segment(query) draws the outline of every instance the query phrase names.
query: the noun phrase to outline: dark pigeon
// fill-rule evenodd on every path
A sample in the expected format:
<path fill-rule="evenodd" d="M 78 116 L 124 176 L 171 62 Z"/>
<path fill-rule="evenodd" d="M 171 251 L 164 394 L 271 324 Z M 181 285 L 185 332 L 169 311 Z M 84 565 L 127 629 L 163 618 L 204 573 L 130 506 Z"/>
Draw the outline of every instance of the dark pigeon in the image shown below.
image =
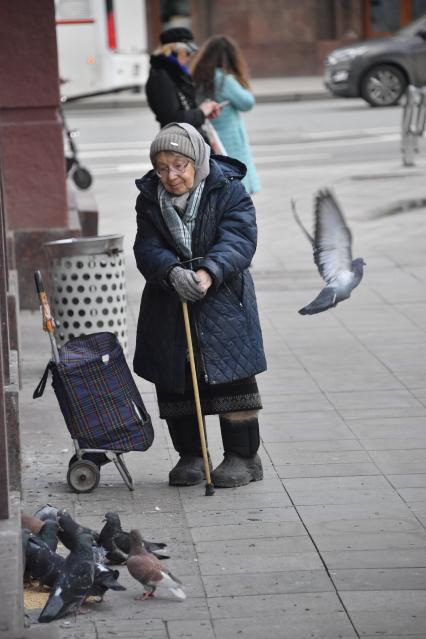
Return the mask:
<path fill-rule="evenodd" d="M 25 575 L 27 579 L 34 579 L 39 581 L 40 585 L 51 587 L 53 586 L 64 567 L 65 559 L 61 556 L 50 549 L 48 545 L 35 535 L 24 529 L 23 530 L 23 542 L 25 542 Z"/>
<path fill-rule="evenodd" d="M 106 558 L 113 564 L 121 564 L 126 562 L 130 549 L 130 536 L 129 532 L 123 531 L 119 515 L 115 512 L 107 512 L 103 521 L 106 522 L 100 533 L 98 543 L 106 550 Z M 160 559 L 167 559 L 170 557 L 161 551 L 168 545 L 161 542 L 152 542 L 142 539 L 147 551 L 155 555 Z"/>
<path fill-rule="evenodd" d="M 59 523 L 49 519 L 44 522 L 43 526 L 37 535 L 40 539 L 46 543 L 53 552 L 55 552 L 57 548 L 58 542 Z"/>
<path fill-rule="evenodd" d="M 82 526 L 75 521 L 67 511 L 61 510 L 58 514 L 58 519 L 61 529 L 61 535 L 64 545 L 71 550 L 74 546 L 76 538 L 83 534 L 87 534 L 91 540 L 92 558 L 95 565 L 95 574 L 94 583 L 88 594 L 100 597 L 102 601 L 105 592 L 109 589 L 118 590 L 126 590 L 123 586 L 117 582 L 119 575 L 118 570 L 112 570 L 104 565 L 105 557 L 105 551 L 98 545 L 94 539 L 99 537 L 97 532 Z"/>
<path fill-rule="evenodd" d="M 304 227 L 296 212 L 293 200 L 292 205 L 294 217 L 313 247 L 314 261 L 326 285 L 312 302 L 298 311 L 301 315 L 310 315 L 319 313 L 334 307 L 340 302 L 350 297 L 352 291 L 360 282 L 363 276 L 364 259 L 360 258 L 352 259 L 352 236 L 350 230 L 346 224 L 343 214 L 332 193 L 326 189 L 316 193 L 314 213 L 315 219 L 315 230 L 313 238 Z"/>
<path fill-rule="evenodd" d="M 114 570 L 100 563 L 95 563 L 95 573 L 94 582 L 88 593 L 88 596 L 94 596 L 99 597 L 100 601 L 102 601 L 105 594 L 108 589 L 116 591 L 123 591 L 127 589 L 118 582 L 119 574 L 119 570 Z"/>
<path fill-rule="evenodd" d="M 84 532 L 90 535 L 93 541 L 97 542 L 99 537 L 99 533 L 89 528 L 82 526 L 75 521 L 67 510 L 63 509 L 63 510 L 58 511 L 58 522 L 60 527 L 58 532 L 58 536 L 63 545 L 70 549 L 73 543 L 74 538 L 78 531 L 80 533 Z"/>
<path fill-rule="evenodd" d="M 77 612 L 93 586 L 95 575 L 95 566 L 92 553 L 92 538 L 90 534 L 83 532 L 75 536 L 70 553 L 66 559 L 63 567 L 51 591 L 49 598 L 40 614 L 38 621 L 42 623 L 47 623 L 64 616 L 69 612 L 73 611 Z"/>
<path fill-rule="evenodd" d="M 52 551 L 56 551 L 58 540 L 58 532 L 59 526 L 58 522 L 48 519 L 43 521 L 36 517 L 27 514 L 21 511 L 21 525 L 23 529 L 27 529 L 44 541 L 49 546 Z"/>
<path fill-rule="evenodd" d="M 120 518 L 116 512 L 106 512 L 104 520 L 105 524 L 100 532 L 98 542 L 100 546 L 104 548 L 107 560 L 113 564 L 122 564 L 126 562 L 128 554 L 130 550 L 130 545 L 128 542 L 127 536 L 122 530 Z M 120 547 L 118 544 L 118 539 L 120 542 Z"/>
<path fill-rule="evenodd" d="M 182 582 L 173 575 L 160 561 L 156 556 L 148 552 L 145 547 L 139 530 L 131 530 L 129 534 L 131 547 L 127 562 L 127 567 L 130 575 L 144 586 L 145 592 L 142 596 L 135 598 L 143 600 L 153 596 L 156 591 L 170 594 L 176 599 L 180 601 L 186 600 L 186 595 L 182 587 Z"/>

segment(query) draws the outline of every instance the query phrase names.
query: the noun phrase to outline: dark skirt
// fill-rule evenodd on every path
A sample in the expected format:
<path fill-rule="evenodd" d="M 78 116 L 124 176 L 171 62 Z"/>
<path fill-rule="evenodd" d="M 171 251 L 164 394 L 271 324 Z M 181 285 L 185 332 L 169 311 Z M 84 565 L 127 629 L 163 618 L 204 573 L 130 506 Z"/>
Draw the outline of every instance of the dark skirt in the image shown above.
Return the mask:
<path fill-rule="evenodd" d="M 214 415 L 237 411 L 259 410 L 263 407 L 255 376 L 246 378 L 223 384 L 207 384 L 202 378 L 198 381 L 202 415 Z M 185 416 L 196 415 L 194 396 L 190 371 L 188 368 L 185 383 L 185 390 L 183 394 L 170 392 L 156 386 L 160 417 L 164 419 Z"/>

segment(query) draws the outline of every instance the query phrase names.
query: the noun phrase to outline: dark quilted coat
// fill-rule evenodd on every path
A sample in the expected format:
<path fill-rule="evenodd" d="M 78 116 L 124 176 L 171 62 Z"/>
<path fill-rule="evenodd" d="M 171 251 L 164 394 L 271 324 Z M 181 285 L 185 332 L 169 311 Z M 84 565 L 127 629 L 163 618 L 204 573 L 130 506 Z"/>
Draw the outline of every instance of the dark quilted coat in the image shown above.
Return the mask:
<path fill-rule="evenodd" d="M 213 283 L 203 300 L 189 306 L 193 327 L 193 339 L 200 354 L 200 365 L 207 381 L 212 384 L 220 384 L 244 378 L 265 371 L 266 365 L 253 282 L 248 268 L 256 249 L 257 231 L 254 205 L 240 181 L 245 173 L 245 166 L 232 158 L 216 157 L 210 161 L 210 173 L 206 180 L 192 238 L 193 257 L 202 258 L 193 262 L 195 271 L 197 267 L 208 269 L 213 278 Z M 171 267 L 180 261 L 163 220 L 156 196 L 158 178 L 153 170 L 135 183 L 140 191 L 136 205 L 138 229 L 134 246 L 137 264 L 146 281 L 142 297 L 138 324 L 134 369 L 137 374 L 163 388 L 175 392 L 183 392 L 187 349 L 181 304 L 177 294 L 167 283 L 165 279 Z"/>

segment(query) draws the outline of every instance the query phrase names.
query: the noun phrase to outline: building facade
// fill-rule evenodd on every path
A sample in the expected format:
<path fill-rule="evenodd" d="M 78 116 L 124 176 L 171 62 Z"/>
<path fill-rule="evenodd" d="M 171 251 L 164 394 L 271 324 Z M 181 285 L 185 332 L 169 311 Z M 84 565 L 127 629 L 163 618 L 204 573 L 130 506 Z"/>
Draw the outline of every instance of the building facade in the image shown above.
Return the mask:
<path fill-rule="evenodd" d="M 242 48 L 249 62 L 252 77 L 311 75 L 321 74 L 323 61 L 329 51 L 352 42 L 374 37 L 389 35 L 426 12 L 426 0 L 261 0 L 172 0 L 146 0 L 148 35 L 148 43 L 152 50 L 158 42 L 159 32 L 164 28 L 175 25 L 190 26 L 199 42 L 214 34 L 225 34 L 235 38 Z"/>

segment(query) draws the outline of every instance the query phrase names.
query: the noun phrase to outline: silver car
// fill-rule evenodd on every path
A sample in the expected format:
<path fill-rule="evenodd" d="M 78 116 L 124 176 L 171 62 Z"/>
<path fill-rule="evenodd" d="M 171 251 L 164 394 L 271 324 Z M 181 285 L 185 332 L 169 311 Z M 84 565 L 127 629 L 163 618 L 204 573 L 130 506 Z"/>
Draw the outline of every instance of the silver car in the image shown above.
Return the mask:
<path fill-rule="evenodd" d="M 366 41 L 332 51 L 325 60 L 324 84 L 334 95 L 344 97 L 361 97 L 373 106 L 389 106 L 397 104 L 409 83 L 418 86 L 426 85 L 426 14 L 390 37 Z"/>

